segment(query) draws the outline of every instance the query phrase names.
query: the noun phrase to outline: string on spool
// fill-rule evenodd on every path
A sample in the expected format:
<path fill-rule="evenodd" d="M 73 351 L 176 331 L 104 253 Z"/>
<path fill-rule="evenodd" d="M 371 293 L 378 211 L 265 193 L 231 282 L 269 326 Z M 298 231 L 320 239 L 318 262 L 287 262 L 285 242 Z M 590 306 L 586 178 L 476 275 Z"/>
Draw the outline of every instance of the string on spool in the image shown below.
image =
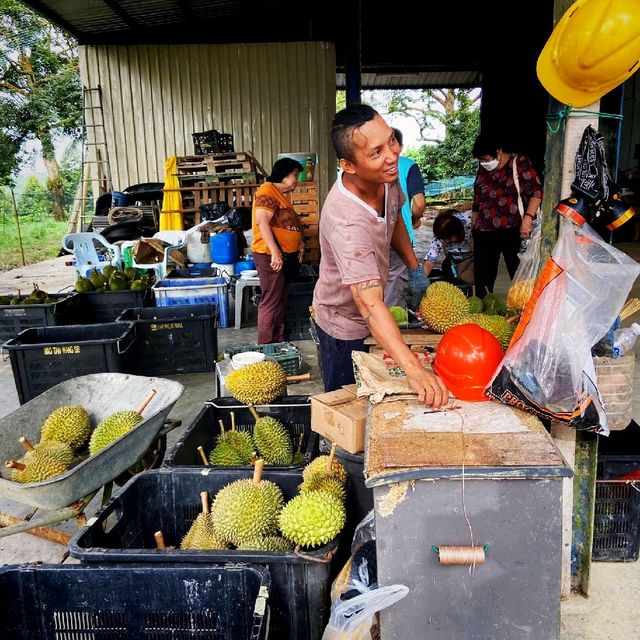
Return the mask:
<path fill-rule="evenodd" d="M 451 545 L 447 546 L 443 545 L 432 545 L 432 551 L 438 554 L 440 564 L 447 565 L 469 565 L 484 564 L 486 559 L 486 554 L 489 550 L 489 544 L 484 545 L 464 546 Z"/>

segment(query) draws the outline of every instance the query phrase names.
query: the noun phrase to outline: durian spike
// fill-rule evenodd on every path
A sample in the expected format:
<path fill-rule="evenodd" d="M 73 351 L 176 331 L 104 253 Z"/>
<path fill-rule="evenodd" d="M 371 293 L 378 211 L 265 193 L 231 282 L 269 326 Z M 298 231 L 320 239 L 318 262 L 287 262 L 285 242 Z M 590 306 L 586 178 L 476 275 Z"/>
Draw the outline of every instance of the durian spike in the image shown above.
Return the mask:
<path fill-rule="evenodd" d="M 18 462 L 14 460 L 9 460 L 5 462 L 5 467 L 7 468 L 16 469 L 21 471 L 25 469 L 26 469 L 26 465 L 22 463 Z"/>
<path fill-rule="evenodd" d="M 336 450 L 337 444 L 333 443 L 331 447 L 331 450 L 328 458 L 326 470 L 329 472 L 331 472 L 333 462 Z"/>
<path fill-rule="evenodd" d="M 154 537 L 156 544 L 157 548 L 160 550 L 166 550 L 167 548 L 162 531 L 157 531 L 154 533 Z"/>
<path fill-rule="evenodd" d="M 235 417 L 235 412 L 231 411 L 230 412 L 231 426 L 231 430 L 234 431 L 236 431 Z"/>
<path fill-rule="evenodd" d="M 225 440 L 225 427 L 222 419 L 219 419 L 218 423 L 220 428 L 222 442 L 223 441 Z"/>
<path fill-rule="evenodd" d="M 205 466 L 209 466 L 209 462 L 205 454 L 202 446 L 198 446 L 197 448 L 198 454 L 199 454 L 202 461 Z"/>
<path fill-rule="evenodd" d="M 207 491 L 204 491 L 200 493 L 200 494 L 202 509 L 202 513 L 207 514 L 211 513 L 210 512 L 209 495 Z"/>
<path fill-rule="evenodd" d="M 140 416 L 151 401 L 156 394 L 156 390 L 155 389 L 151 389 L 140 405 L 136 410 L 136 414 L 137 412 Z"/>
<path fill-rule="evenodd" d="M 258 420 L 260 416 L 258 414 L 255 409 L 253 405 L 247 405 L 247 407 L 250 412 L 256 421 Z"/>
<path fill-rule="evenodd" d="M 33 451 L 36 449 L 33 445 L 27 438 L 23 436 L 23 437 L 19 438 L 19 443 L 28 451 Z"/>
<path fill-rule="evenodd" d="M 263 473 L 264 459 L 257 459 L 255 463 L 254 469 L 253 480 L 254 483 L 259 484 L 261 481 L 262 471 Z"/>

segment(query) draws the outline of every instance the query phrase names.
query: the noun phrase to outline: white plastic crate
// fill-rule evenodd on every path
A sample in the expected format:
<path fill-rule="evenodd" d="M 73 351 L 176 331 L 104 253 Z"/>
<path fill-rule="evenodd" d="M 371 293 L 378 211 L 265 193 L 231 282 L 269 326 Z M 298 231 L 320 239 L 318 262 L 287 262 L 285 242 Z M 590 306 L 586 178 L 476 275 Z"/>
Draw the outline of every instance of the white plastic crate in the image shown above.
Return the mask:
<path fill-rule="evenodd" d="M 219 313 L 218 327 L 223 328 L 229 327 L 229 283 L 227 279 L 220 277 L 210 278 L 168 278 L 159 281 L 152 287 L 157 307 L 161 307 L 212 303 L 218 305 Z"/>

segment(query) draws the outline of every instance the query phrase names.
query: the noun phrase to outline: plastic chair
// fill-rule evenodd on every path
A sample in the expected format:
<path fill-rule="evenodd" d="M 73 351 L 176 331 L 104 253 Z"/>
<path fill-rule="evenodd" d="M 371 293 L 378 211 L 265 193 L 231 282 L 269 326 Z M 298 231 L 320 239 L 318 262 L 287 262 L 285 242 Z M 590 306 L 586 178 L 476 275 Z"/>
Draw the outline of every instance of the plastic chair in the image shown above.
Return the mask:
<path fill-rule="evenodd" d="M 157 232 L 153 236 L 154 239 L 158 239 L 169 244 L 164 250 L 164 257 L 162 262 L 149 264 L 145 264 L 137 263 L 132 256 L 132 266 L 137 269 L 153 269 L 156 273 L 156 280 L 160 280 L 166 277 L 170 258 L 169 253 L 174 249 L 178 250 L 182 248 L 186 245 L 187 235 L 185 231 L 166 230 Z"/>
<path fill-rule="evenodd" d="M 101 271 L 108 265 L 112 265 L 118 267 L 122 267 L 121 251 L 119 246 L 109 243 L 102 235 L 92 232 L 81 232 L 79 233 L 72 233 L 64 235 L 62 239 L 62 248 L 74 255 L 76 263 L 75 268 L 79 275 L 85 277 L 95 268 Z M 102 260 L 100 259 L 96 245 L 102 245 L 105 250 Z"/>

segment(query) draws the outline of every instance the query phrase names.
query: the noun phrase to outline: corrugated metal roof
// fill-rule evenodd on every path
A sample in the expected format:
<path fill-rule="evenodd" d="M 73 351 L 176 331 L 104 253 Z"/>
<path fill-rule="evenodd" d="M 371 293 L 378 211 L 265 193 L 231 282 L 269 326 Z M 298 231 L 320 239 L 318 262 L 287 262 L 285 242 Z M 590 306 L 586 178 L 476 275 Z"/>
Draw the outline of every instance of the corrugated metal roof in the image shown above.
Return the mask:
<path fill-rule="evenodd" d="M 389 89 L 412 88 L 470 88 L 482 86 L 482 73 L 477 70 L 471 71 L 439 70 L 435 71 L 400 73 L 372 73 L 362 72 L 361 77 L 361 84 L 363 89 Z M 346 81 L 344 73 L 338 73 L 336 77 L 337 89 L 345 89 Z"/>

